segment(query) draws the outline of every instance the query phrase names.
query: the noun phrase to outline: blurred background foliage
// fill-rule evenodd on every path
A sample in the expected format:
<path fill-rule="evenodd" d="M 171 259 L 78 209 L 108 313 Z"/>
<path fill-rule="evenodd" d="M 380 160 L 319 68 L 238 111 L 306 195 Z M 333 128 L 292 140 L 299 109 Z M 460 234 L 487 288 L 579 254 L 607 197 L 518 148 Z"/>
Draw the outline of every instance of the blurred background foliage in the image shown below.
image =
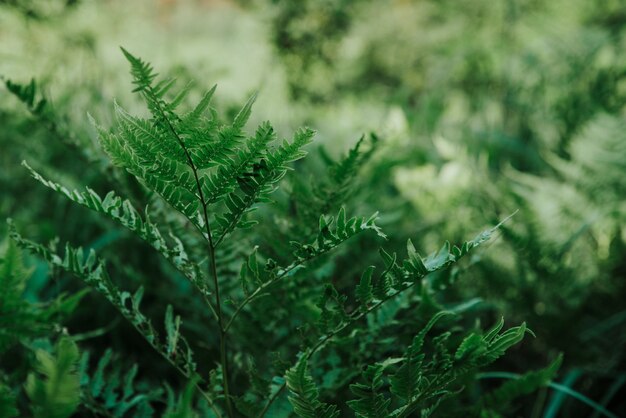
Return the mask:
<path fill-rule="evenodd" d="M 499 369 L 520 372 L 545 365 L 560 351 L 565 355 L 561 381 L 619 414 L 626 413 L 626 221 L 626 55 L 626 4 L 618 0 L 496 0 L 453 1 L 445 0 L 196 0 L 182 1 L 0 0 L 0 72 L 5 84 L 0 91 L 0 218 L 12 217 L 28 235 L 47 242 L 58 236 L 103 251 L 135 286 L 149 282 L 146 306 L 163 294 L 179 299 L 189 330 L 202 334 L 202 318 L 188 288 L 152 253 L 107 222 L 39 188 L 20 165 L 22 160 L 71 186 L 86 184 L 98 191 L 120 190 L 139 203 L 149 198 L 127 175 L 111 167 L 98 146 L 86 112 L 108 126 L 112 120 L 112 97 L 131 110 L 142 112 L 141 104 L 129 94 L 129 79 L 119 44 L 152 62 L 157 69 L 204 88 L 218 82 L 218 107 L 231 115 L 253 91 L 260 91 L 252 123 L 270 119 L 283 136 L 305 123 L 318 131 L 316 146 L 280 200 L 284 210 L 264 225 L 268 235 L 275 230 L 285 231 L 317 210 L 315 203 L 298 200 L 296 183 L 342 194 L 335 207 L 322 208 L 334 214 L 342 203 L 363 214 L 381 210 L 383 226 L 399 249 L 409 235 L 424 254 L 444 240 L 460 242 L 517 210 L 497 241 L 479 255 L 437 304 L 479 300 L 469 308 L 475 319 L 490 323 L 503 315 L 511 322 L 526 321 L 538 337 L 529 340 L 498 364 Z M 143 345 L 103 300 L 87 293 L 74 314 L 60 321 L 71 335 L 83 336 L 81 348 L 99 353 L 110 347 L 124 360 L 146 364 Z M 81 289 L 75 280 L 27 256 L 31 272 L 23 297 L 33 303 L 54 303 L 61 294 Z M 377 244 L 361 239 L 328 262 L 326 271 L 340 289 L 354 284 Z M 589 416 L 591 411 L 574 400 L 546 392 L 532 397 L 514 413 L 518 416 Z M 328 172 L 332 183 L 333 161 L 353 147 L 363 134 L 367 163 L 353 172 L 357 185 L 349 190 L 316 180 Z M 141 369 L 146 382 L 165 372 Z M 58 326 L 50 332 L 50 339 L 65 331 Z M 327 377 L 325 389 L 332 388 L 333 378 Z"/>

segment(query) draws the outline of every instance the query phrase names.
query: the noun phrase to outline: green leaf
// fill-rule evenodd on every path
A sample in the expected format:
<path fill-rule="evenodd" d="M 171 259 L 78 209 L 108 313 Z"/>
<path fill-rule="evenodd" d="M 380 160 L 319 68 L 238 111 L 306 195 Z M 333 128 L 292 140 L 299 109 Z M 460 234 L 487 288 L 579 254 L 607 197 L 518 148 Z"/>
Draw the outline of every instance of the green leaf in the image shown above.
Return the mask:
<path fill-rule="evenodd" d="M 514 380 L 510 380 L 503 384 L 498 388 L 484 395 L 481 400 L 481 405 L 485 408 L 492 409 L 504 412 L 504 407 L 508 405 L 514 400 L 522 396 L 532 393 L 542 387 L 546 387 L 555 376 L 562 363 L 563 356 L 559 355 L 554 361 L 545 368 L 525 373 Z"/>
<path fill-rule="evenodd" d="M 286 376 L 287 386 L 290 392 L 289 401 L 292 404 L 295 414 L 302 418 L 336 418 L 340 415 L 335 405 L 327 405 L 319 400 L 319 392 L 312 378 L 308 372 L 306 355 L 303 355 L 293 368 L 287 371 Z"/>
<path fill-rule="evenodd" d="M 419 393 L 419 388 L 422 383 L 423 375 L 421 368 L 425 355 L 421 352 L 427 332 L 435 325 L 437 321 L 443 317 L 451 314 L 450 312 L 442 311 L 433 316 L 422 330 L 415 336 L 411 345 L 407 350 L 404 356 L 405 360 L 395 374 L 390 377 L 391 392 L 406 402 L 410 403 Z"/>
<path fill-rule="evenodd" d="M 375 267 L 370 265 L 363 273 L 361 277 L 359 285 L 357 285 L 355 293 L 358 301 L 359 301 L 361 309 L 364 311 L 366 310 L 368 305 L 373 301 L 374 297 L 373 290 L 372 277 Z"/>
<path fill-rule="evenodd" d="M 382 374 L 384 369 L 384 364 L 378 363 L 374 365 L 368 366 L 362 376 L 364 383 L 358 383 L 350 385 L 350 391 L 358 398 L 347 402 L 348 406 L 355 411 L 357 417 L 370 418 L 388 418 L 390 415 L 388 409 L 391 403 L 391 399 L 386 399 L 384 395 L 379 392 L 383 386 Z"/>
<path fill-rule="evenodd" d="M 30 399 L 35 417 L 48 418 L 63 418 L 70 417 L 77 408 L 80 402 L 80 380 L 77 370 L 79 356 L 78 347 L 68 338 L 62 338 L 55 347 L 55 354 L 53 355 L 41 349 L 36 351 L 37 363 L 37 374 L 29 374 L 25 387 L 26 392 Z"/>

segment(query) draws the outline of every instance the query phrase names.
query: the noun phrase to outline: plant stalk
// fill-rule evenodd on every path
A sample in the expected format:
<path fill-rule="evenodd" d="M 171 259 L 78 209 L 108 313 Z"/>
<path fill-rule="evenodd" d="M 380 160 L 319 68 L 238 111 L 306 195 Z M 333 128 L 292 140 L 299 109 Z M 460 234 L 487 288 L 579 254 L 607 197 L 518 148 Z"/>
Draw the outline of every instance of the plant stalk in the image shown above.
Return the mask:
<path fill-rule="evenodd" d="M 226 344 L 226 332 L 224 326 L 224 319 L 221 307 L 221 300 L 218 276 L 216 266 L 215 247 L 210 225 L 206 200 L 199 180 L 198 171 L 182 139 L 178 134 L 162 109 L 160 110 L 170 130 L 183 150 L 189 165 L 193 173 L 200 202 L 202 207 L 207 236 L 209 257 L 210 257 L 210 274 L 213 278 L 215 295 L 216 311 L 220 335 L 220 361 L 222 370 L 223 382 L 222 381 L 227 412 L 229 418 L 234 418 L 234 412 L 231 400 L 228 381 L 229 381 L 228 366 Z"/>

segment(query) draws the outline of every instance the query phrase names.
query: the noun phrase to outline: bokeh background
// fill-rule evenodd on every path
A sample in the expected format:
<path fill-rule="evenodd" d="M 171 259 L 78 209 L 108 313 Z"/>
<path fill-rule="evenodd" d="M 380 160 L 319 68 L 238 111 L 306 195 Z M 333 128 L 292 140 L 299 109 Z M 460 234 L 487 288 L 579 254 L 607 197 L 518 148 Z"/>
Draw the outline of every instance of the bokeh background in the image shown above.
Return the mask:
<path fill-rule="evenodd" d="M 426 254 L 444 241 L 461 242 L 516 211 L 495 242 L 479 255 L 446 296 L 447 300 L 471 301 L 478 316 L 527 322 L 536 335 L 514 350 L 499 367 L 518 372 L 544 365 L 559 352 L 566 356 L 559 381 L 619 414 L 626 413 L 626 170 L 626 4 L 618 0 L 475 0 L 468 2 L 444 0 L 105 0 L 0 0 L 0 74 L 6 83 L 0 89 L 0 218 L 12 217 L 25 234 L 44 242 L 60 236 L 104 252 L 136 278 L 163 272 L 157 259 L 118 228 L 38 187 L 20 164 L 22 160 L 71 186 L 88 185 L 98 191 L 129 186 L 101 152 L 87 113 L 107 127 L 113 122 L 113 98 L 132 111 L 145 112 L 131 92 L 128 69 L 119 45 L 152 63 L 160 72 L 197 85 L 188 101 L 195 102 L 203 88 L 218 84 L 216 107 L 230 115 L 253 93 L 259 91 L 250 125 L 268 119 L 285 138 L 302 125 L 318 130 L 309 161 L 298 165 L 297 175 L 304 182 L 324 171 L 326 162 L 346 152 L 363 134 L 373 154 L 358 175 L 359 187 L 347 203 L 355 212 L 381 211 L 381 223 L 399 248 L 408 236 Z M 122 326 L 105 302 L 89 294 L 67 326 L 76 334 L 104 330 L 84 342 L 96 352 L 108 345 L 138 362 L 132 340 L 107 330 Z M 25 262 L 34 269 L 24 296 L 33 301 L 46 301 L 64 291 L 79 290 L 80 284 L 32 257 Z M 595 412 L 570 397 L 546 391 L 532 396 L 515 416 L 594 416 Z M 332 268 L 347 285 L 364 265 L 353 265 L 346 254 Z M 27 86 L 33 78 L 34 101 L 19 99 L 14 82 Z M 150 285 L 154 296 L 171 291 L 171 280 Z M 189 290 L 178 284 L 175 291 L 183 301 Z M 6 237 L 6 226 L 0 223 L 0 235 Z M 154 257 L 154 266 L 144 267 Z"/>

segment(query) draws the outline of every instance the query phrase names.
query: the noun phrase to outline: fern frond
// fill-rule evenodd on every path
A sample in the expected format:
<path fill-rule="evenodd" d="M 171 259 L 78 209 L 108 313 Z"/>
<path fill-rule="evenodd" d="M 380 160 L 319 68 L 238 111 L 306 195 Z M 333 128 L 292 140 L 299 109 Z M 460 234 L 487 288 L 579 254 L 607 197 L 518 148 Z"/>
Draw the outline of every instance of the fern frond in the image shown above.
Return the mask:
<path fill-rule="evenodd" d="M 200 416 L 196 411 L 194 407 L 194 395 L 196 382 L 192 379 L 185 387 L 182 393 L 176 398 L 171 394 L 167 403 L 167 408 L 163 415 L 163 418 L 199 418 Z"/>
<path fill-rule="evenodd" d="M 130 201 L 124 200 L 111 191 L 103 198 L 89 188 L 82 192 L 75 190 L 70 190 L 59 184 L 46 179 L 25 162 L 22 163 L 35 179 L 45 186 L 61 194 L 70 200 L 80 205 L 107 216 L 133 232 L 157 251 L 175 267 L 207 298 L 211 293 L 205 279 L 200 272 L 197 265 L 189 260 L 182 242 L 171 233 L 171 237 L 174 241 L 174 245 L 170 245 L 164 238 L 156 225 L 150 221 L 146 209 L 144 218 L 134 207 Z"/>
<path fill-rule="evenodd" d="M 216 87 L 206 94 L 194 110 L 184 117 L 180 127 L 187 136 L 185 145 L 187 146 L 195 167 L 199 170 L 220 166 L 227 168 L 231 164 L 236 162 L 239 147 L 245 139 L 244 127 L 250 116 L 252 106 L 256 99 L 256 94 L 251 97 L 237 115 L 231 125 L 220 126 L 215 119 L 208 121 L 203 129 L 199 130 L 195 129 L 199 122 L 200 116 L 208 106 Z"/>
<path fill-rule="evenodd" d="M 309 351 L 308 359 L 334 337 L 367 315 L 378 309 L 385 303 L 414 286 L 428 274 L 448 267 L 453 263 L 457 262 L 475 248 L 488 240 L 501 224 L 482 232 L 473 239 L 451 249 L 447 243 L 441 250 L 432 254 L 424 260 L 418 259 L 424 265 L 423 269 L 417 270 L 406 265 L 417 262 L 409 250 L 409 254 L 402 267 L 396 264 L 396 256 L 381 250 L 381 255 L 387 267 L 379 279 L 385 283 L 377 285 L 387 290 L 382 294 L 375 292 L 376 286 L 365 280 L 360 283 L 359 294 L 368 294 L 372 293 L 378 298 L 365 307 L 359 307 L 350 314 L 341 317 L 336 326 L 319 339 Z M 435 395 L 446 396 L 450 391 L 445 389 L 460 376 L 475 368 L 489 363 L 501 355 L 508 348 L 521 340 L 526 332 L 525 323 L 498 335 L 490 335 L 489 350 L 483 355 L 455 368 L 454 358 L 445 345 L 450 335 L 449 331 L 434 338 L 435 354 L 428 367 L 437 369 L 437 374 L 441 375 L 441 380 L 435 388 L 426 394 L 431 397 Z M 406 367 L 409 376 L 405 379 L 397 378 L 396 385 L 398 392 L 410 397 L 415 389 L 415 375 L 411 372 L 416 367 Z M 413 366 L 415 366 L 415 359 L 422 361 L 419 357 L 413 357 L 423 343 L 425 334 L 441 316 L 448 314 L 447 312 L 439 312 L 416 338 L 412 352 L 409 357 L 413 359 Z M 397 418 L 408 417 L 418 406 L 423 397 L 416 397 L 404 406 L 393 411 L 391 415 Z M 276 396 L 269 400 L 264 409 L 266 412 Z M 245 300 L 248 301 L 259 292 L 255 292 Z M 392 278 L 400 278 L 392 283 Z M 427 264 L 432 270 L 426 269 Z"/>
<path fill-rule="evenodd" d="M 13 244 L 9 242 L 0 255 L 0 288 L 3 290 L 0 293 L 0 354 L 22 337 L 31 334 L 37 334 L 45 324 L 38 323 L 37 319 L 27 303 L 22 299 L 22 295 L 27 277 L 27 272 L 23 265 L 19 251 Z"/>
<path fill-rule="evenodd" d="M 131 65 L 131 73 L 134 79 L 132 83 L 137 86 L 133 92 L 144 92 L 151 88 L 151 85 L 158 75 L 150 64 L 132 55 L 125 49 L 121 47 L 122 52 Z"/>
<path fill-rule="evenodd" d="M 42 349 L 36 350 L 37 364 L 37 371 L 42 377 L 33 374 L 29 374 L 25 387 L 26 392 L 31 400 L 35 417 L 48 418 L 66 418 L 71 416 L 79 405 L 80 399 L 80 381 L 77 369 L 79 358 L 78 347 L 68 338 L 62 338 L 55 347 L 55 352 L 54 356 Z"/>
<path fill-rule="evenodd" d="M 398 397 L 407 403 L 411 403 L 415 397 L 419 395 L 419 391 L 420 387 L 423 383 L 423 376 L 422 365 L 425 355 L 421 352 L 427 332 L 433 327 L 438 320 L 451 313 L 443 311 L 438 313 L 432 317 L 422 331 L 416 335 L 411 345 L 407 350 L 404 356 L 405 360 L 395 374 L 390 377 L 391 392 Z"/>
<path fill-rule="evenodd" d="M 33 77 L 28 84 L 23 84 L 14 82 L 8 79 L 4 81 L 5 85 L 9 91 L 13 94 L 22 102 L 26 105 L 31 113 L 35 115 L 40 115 L 45 109 L 48 104 L 47 99 L 42 95 L 35 79 Z"/>
<path fill-rule="evenodd" d="M 383 385 L 383 381 L 382 376 L 384 368 L 383 364 L 378 363 L 367 367 L 362 376 L 364 383 L 358 383 L 350 385 L 350 391 L 358 398 L 347 402 L 348 406 L 354 410 L 358 418 L 388 418 L 390 414 L 388 409 L 391 403 L 391 399 L 387 399 L 380 391 Z"/>
<path fill-rule="evenodd" d="M 154 411 L 151 405 L 152 402 L 162 401 L 163 390 L 159 388 L 147 391 L 139 389 L 135 381 L 139 369 L 136 364 L 125 370 L 113 362 L 114 357 L 112 351 L 108 348 L 98 361 L 95 372 L 89 374 L 89 353 L 85 351 L 80 361 L 80 370 L 82 394 L 82 401 L 85 406 L 96 414 L 111 416 L 117 418 L 126 417 L 131 410 L 140 416 L 151 417 Z"/>
<path fill-rule="evenodd" d="M 214 85 L 210 90 L 205 93 L 200 101 L 193 110 L 187 113 L 181 117 L 181 124 L 180 126 L 183 133 L 188 134 L 195 132 L 195 130 L 203 121 L 203 115 L 209 107 L 210 103 L 218 85 Z M 190 144 L 187 142 L 188 146 L 193 144 Z"/>
<path fill-rule="evenodd" d="M 316 305 L 321 311 L 317 324 L 320 330 L 325 334 L 330 332 L 345 322 L 349 319 L 348 313 L 346 312 L 345 303 L 347 299 L 346 295 L 341 295 L 332 284 L 326 284 L 324 293 Z"/>
<path fill-rule="evenodd" d="M 250 302 L 264 294 L 269 287 L 278 281 L 292 274 L 299 268 L 308 262 L 327 253 L 354 236 L 364 231 L 372 230 L 380 237 L 387 238 L 380 228 L 376 223 L 377 213 L 368 218 L 353 217 L 346 220 L 345 211 L 342 207 L 337 216 L 337 221 L 334 225 L 334 218 L 320 217 L 318 236 L 314 241 L 308 244 L 292 241 L 294 261 L 288 266 L 280 269 L 272 259 L 267 260 L 263 274 L 254 273 L 254 282 L 249 280 L 248 265 L 241 265 L 240 280 L 246 298 L 240 303 L 227 325 L 226 329 L 230 328 L 235 319 Z M 250 285 L 256 286 L 255 290 L 250 290 Z"/>
<path fill-rule="evenodd" d="M 554 361 L 544 368 L 537 370 L 527 372 L 516 379 L 508 381 L 496 389 L 484 395 L 481 399 L 479 408 L 491 410 L 502 411 L 503 407 L 508 405 L 514 400 L 520 397 L 531 393 L 542 387 L 547 386 L 550 381 L 554 378 L 562 363 L 563 356 L 559 355 Z"/>
<path fill-rule="evenodd" d="M 177 142 L 175 138 L 171 138 L 171 133 L 148 121 L 131 115 L 118 104 L 114 102 L 115 113 L 120 127 L 120 131 L 124 133 L 125 142 L 131 148 L 134 153 L 136 160 L 141 163 L 141 167 L 146 167 L 155 166 L 155 161 L 166 160 L 170 166 L 175 162 L 186 167 L 187 161 L 184 151 Z"/>
<path fill-rule="evenodd" d="M 303 224 L 307 224 L 315 220 L 321 214 L 330 214 L 338 210 L 340 206 L 345 205 L 350 197 L 358 188 L 358 176 L 360 171 L 376 150 L 377 138 L 372 134 L 368 142 L 363 135 L 345 156 L 336 161 L 321 153 L 328 165 L 326 175 L 321 178 L 303 178 L 299 176 L 291 178 L 291 191 L 297 215 Z M 367 141 L 370 145 L 368 149 L 362 149 Z"/>
<path fill-rule="evenodd" d="M 314 134 L 313 130 L 299 130 L 291 143 L 285 141 L 275 150 L 268 151 L 253 172 L 247 173 L 243 172 L 236 179 L 241 192 L 232 192 L 224 199 L 228 210 L 222 215 L 217 217 L 218 226 L 216 230 L 217 242 L 221 242 L 234 228 L 241 225 L 240 221 L 244 215 L 252 210 L 254 204 L 269 201 L 269 195 L 276 190 L 276 185 L 283 177 L 289 168 L 287 164 L 303 157 L 307 154 L 300 149 L 311 142 Z M 265 145 L 268 141 L 274 139 L 273 131 L 269 125 L 262 125 L 256 136 L 258 145 Z M 259 154 L 257 150 L 262 150 L 261 146 L 256 146 L 248 147 L 249 155 Z M 244 226 L 250 226 L 249 222 Z"/>
<path fill-rule="evenodd" d="M 124 168 L 143 182 L 146 186 L 162 196 L 169 203 L 188 217 L 194 216 L 197 206 L 196 201 L 198 197 L 191 171 L 186 164 L 184 152 L 167 131 L 160 130 L 151 126 L 149 122 L 126 115 L 120 107 L 116 106 L 119 124 L 119 129 L 117 133 L 106 133 L 102 128 L 96 127 L 100 133 L 100 141 L 103 147 L 114 163 Z"/>
<path fill-rule="evenodd" d="M 290 393 L 289 400 L 293 407 L 295 414 L 302 418 L 338 418 L 339 412 L 335 406 L 326 404 L 320 401 L 318 390 L 312 378 L 308 372 L 306 355 L 303 355 L 293 368 L 288 370 L 286 374 L 286 383 Z"/>
<path fill-rule="evenodd" d="M 113 282 L 107 272 L 105 263 L 97 257 L 92 249 L 86 257 L 82 248 L 74 248 L 66 244 L 63 258 L 52 250 L 32 241 L 23 238 L 16 230 L 14 226 L 10 224 L 10 236 L 21 247 L 39 255 L 54 266 L 59 267 L 75 275 L 101 294 L 110 303 L 130 322 L 151 346 L 187 377 L 193 375 L 195 368 L 190 349 L 186 347 L 176 355 L 168 352 L 167 344 L 161 341 L 157 332 L 148 318 L 141 313 L 139 307 L 143 293 L 141 288 L 133 294 L 119 289 Z"/>
<path fill-rule="evenodd" d="M 370 265 L 363 273 L 361 277 L 360 281 L 355 290 L 355 294 L 361 310 L 366 311 L 368 307 L 374 300 L 374 290 L 372 282 L 372 277 L 375 267 Z"/>
<path fill-rule="evenodd" d="M 52 330 L 59 314 L 68 314 L 72 312 L 84 294 L 83 292 L 78 292 L 70 296 L 62 295 L 46 304 L 34 304 L 24 299 L 23 294 L 30 273 L 25 267 L 22 260 L 22 254 L 13 242 L 8 241 L 0 246 L 0 303 L 0 355 L 12 346 L 18 343 L 28 344 L 30 340 L 43 336 L 47 332 Z"/>
<path fill-rule="evenodd" d="M 338 211 L 336 223 L 333 217 L 329 217 L 322 215 L 319 220 L 319 226 L 316 240 L 312 243 L 308 244 L 292 241 L 291 243 L 295 250 L 293 254 L 297 260 L 309 259 L 318 255 L 326 252 L 362 231 L 371 230 L 375 232 L 381 238 L 386 239 L 387 237 L 376 223 L 378 216 L 377 212 L 368 218 L 364 218 L 354 217 L 346 219 L 345 209 L 343 207 Z"/>

